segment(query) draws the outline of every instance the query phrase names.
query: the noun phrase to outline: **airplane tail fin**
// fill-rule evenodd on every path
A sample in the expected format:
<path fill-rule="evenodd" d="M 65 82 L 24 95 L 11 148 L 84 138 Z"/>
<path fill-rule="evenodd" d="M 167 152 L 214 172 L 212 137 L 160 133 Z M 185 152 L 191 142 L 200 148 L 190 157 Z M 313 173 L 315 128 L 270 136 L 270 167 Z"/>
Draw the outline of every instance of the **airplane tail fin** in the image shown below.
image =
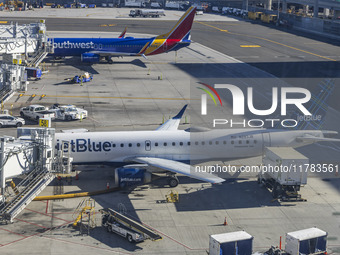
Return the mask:
<path fill-rule="evenodd" d="M 189 37 L 193 22 L 196 12 L 196 7 L 190 7 L 178 21 L 176 24 L 168 33 L 158 36 L 157 39 L 179 39 L 181 40 L 187 38 L 185 37 Z"/>
<path fill-rule="evenodd" d="M 122 32 L 118 38 L 124 38 L 127 31 L 127 27 L 126 26 L 123 32 Z"/>

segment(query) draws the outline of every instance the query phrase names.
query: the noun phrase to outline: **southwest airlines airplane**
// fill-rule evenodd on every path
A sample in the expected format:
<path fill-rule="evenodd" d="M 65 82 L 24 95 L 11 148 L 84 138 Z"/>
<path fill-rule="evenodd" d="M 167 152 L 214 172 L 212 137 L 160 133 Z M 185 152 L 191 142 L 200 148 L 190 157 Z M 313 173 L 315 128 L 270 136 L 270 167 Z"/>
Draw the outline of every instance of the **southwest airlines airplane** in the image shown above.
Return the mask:
<path fill-rule="evenodd" d="M 213 130 L 197 129 L 177 130 L 186 107 L 185 105 L 182 110 L 174 117 L 153 131 L 94 132 L 62 133 L 56 133 L 57 149 L 61 149 L 62 144 L 64 152 L 70 152 L 74 164 L 111 164 L 119 166 L 133 164 L 133 168 L 147 169 L 152 172 L 166 172 L 169 176 L 169 185 L 173 187 L 177 186 L 179 182 L 176 176 L 177 173 L 210 183 L 220 183 L 225 180 L 208 172 L 197 172 L 194 167 L 190 165 L 190 160 L 201 161 L 226 160 L 226 159 L 251 157 L 263 155 L 265 147 L 299 147 L 310 144 L 323 141 L 340 142 L 340 139 L 332 139 L 338 133 L 334 131 L 308 130 L 294 130 L 290 131 L 284 130 L 250 128 L 246 129 L 223 129 Z"/>
<path fill-rule="evenodd" d="M 154 55 L 172 51 L 176 51 L 184 47 L 189 46 L 191 42 L 190 37 L 190 33 L 196 10 L 194 7 L 190 7 L 173 28 L 170 32 L 151 38 L 141 38 L 125 37 L 126 28 L 118 38 L 49 38 L 54 47 L 54 53 L 52 54 L 54 57 L 77 56 L 81 56 L 81 60 L 84 62 L 99 62 L 102 56 L 109 60 L 113 57 L 134 56 L 140 56 L 145 57 L 149 55 Z"/>

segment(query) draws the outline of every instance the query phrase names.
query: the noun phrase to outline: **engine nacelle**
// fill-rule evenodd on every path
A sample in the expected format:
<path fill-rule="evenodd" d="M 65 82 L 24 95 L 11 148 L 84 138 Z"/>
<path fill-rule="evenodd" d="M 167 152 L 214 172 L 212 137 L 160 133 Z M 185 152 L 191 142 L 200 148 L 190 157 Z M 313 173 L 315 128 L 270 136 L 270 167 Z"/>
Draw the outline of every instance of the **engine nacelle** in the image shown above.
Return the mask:
<path fill-rule="evenodd" d="M 81 54 L 81 61 L 84 62 L 90 62 L 92 63 L 101 61 L 100 60 L 100 55 L 92 53 L 85 53 Z"/>
<path fill-rule="evenodd" d="M 120 186 L 121 187 L 133 186 L 140 185 L 151 182 L 151 173 L 146 171 L 146 169 L 136 168 L 134 166 L 130 165 L 130 166 L 121 167 L 115 169 L 115 184 Z"/>

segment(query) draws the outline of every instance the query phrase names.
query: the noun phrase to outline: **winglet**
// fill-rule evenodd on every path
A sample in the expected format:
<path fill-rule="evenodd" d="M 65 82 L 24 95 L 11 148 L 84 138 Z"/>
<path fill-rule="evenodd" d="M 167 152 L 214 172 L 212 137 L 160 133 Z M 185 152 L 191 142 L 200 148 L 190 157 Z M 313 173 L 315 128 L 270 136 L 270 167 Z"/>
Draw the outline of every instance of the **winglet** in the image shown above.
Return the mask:
<path fill-rule="evenodd" d="M 127 27 L 126 26 L 123 32 L 122 32 L 118 38 L 124 38 L 127 31 Z"/>
<path fill-rule="evenodd" d="M 187 103 L 180 111 L 177 115 L 172 118 L 173 119 L 181 119 L 188 105 Z"/>
<path fill-rule="evenodd" d="M 177 115 L 172 118 L 168 120 L 163 124 L 156 129 L 158 131 L 172 131 L 177 130 L 180 123 L 180 121 L 187 107 L 187 105 L 185 105 L 180 111 Z"/>

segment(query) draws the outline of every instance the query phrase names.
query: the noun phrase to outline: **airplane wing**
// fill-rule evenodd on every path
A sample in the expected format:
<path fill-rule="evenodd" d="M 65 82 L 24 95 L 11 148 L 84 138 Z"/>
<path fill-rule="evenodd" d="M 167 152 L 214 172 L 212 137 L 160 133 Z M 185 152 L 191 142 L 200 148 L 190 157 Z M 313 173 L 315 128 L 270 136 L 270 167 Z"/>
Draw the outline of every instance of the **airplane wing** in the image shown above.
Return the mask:
<path fill-rule="evenodd" d="M 181 119 L 187 107 L 187 105 L 185 105 L 180 111 L 177 115 L 172 118 L 168 120 L 163 124 L 156 129 L 156 130 L 161 131 L 170 131 L 177 130 Z"/>
<path fill-rule="evenodd" d="M 340 139 L 332 138 L 317 137 L 313 136 L 303 136 L 301 137 L 297 137 L 296 139 L 299 143 L 301 140 L 301 142 L 305 141 L 318 142 L 340 142 Z"/>
<path fill-rule="evenodd" d="M 213 183 L 213 184 L 220 183 L 224 182 L 225 180 L 221 178 L 210 173 L 197 172 L 193 166 L 176 161 L 167 159 L 148 157 L 137 157 L 133 158 L 130 158 L 127 160 L 149 165 L 150 166 L 162 169 L 172 172 L 182 174 L 189 177 L 203 181 Z"/>

